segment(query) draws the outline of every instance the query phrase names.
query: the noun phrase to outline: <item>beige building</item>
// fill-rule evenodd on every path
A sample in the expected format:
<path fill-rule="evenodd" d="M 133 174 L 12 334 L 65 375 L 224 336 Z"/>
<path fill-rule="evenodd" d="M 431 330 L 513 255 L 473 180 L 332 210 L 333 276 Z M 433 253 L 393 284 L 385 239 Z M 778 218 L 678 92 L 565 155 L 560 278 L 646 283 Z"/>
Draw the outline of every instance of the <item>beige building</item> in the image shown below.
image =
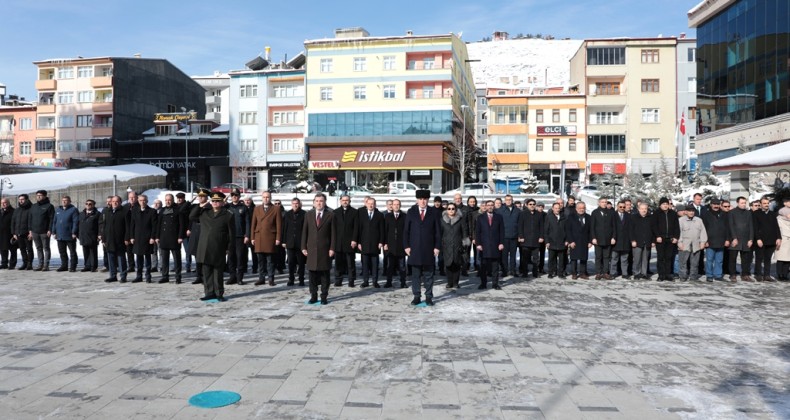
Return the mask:
<path fill-rule="evenodd" d="M 581 93 L 586 95 L 587 109 L 587 171 L 592 176 L 610 173 L 651 173 L 663 164 L 671 171 L 676 171 L 677 105 L 676 81 L 677 39 L 673 37 L 661 38 L 634 38 L 586 40 L 571 60 L 571 85 L 578 85 Z"/>

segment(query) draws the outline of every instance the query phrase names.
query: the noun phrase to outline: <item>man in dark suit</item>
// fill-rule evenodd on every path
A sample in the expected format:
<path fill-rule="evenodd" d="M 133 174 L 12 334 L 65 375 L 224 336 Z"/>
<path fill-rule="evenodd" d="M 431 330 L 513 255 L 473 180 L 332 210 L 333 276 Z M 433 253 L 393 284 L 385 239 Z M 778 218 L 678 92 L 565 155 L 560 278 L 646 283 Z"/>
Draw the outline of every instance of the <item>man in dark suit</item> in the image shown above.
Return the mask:
<path fill-rule="evenodd" d="M 118 282 L 119 264 L 120 261 L 120 282 L 124 284 L 127 280 L 127 268 L 126 249 L 127 231 L 126 216 L 125 212 L 121 206 L 121 198 L 118 196 L 113 196 L 109 208 L 105 209 L 100 220 L 100 225 L 99 230 L 100 234 L 99 239 L 107 249 L 109 262 L 109 276 L 104 282 Z"/>
<path fill-rule="evenodd" d="M 209 206 L 208 202 L 208 198 L 210 194 L 209 190 L 204 188 L 200 188 L 193 200 L 197 200 L 197 204 L 186 203 L 186 205 L 182 207 L 182 211 L 187 211 L 186 218 L 189 228 L 186 232 L 186 236 L 189 240 L 189 246 L 187 252 L 189 256 L 196 256 L 200 233 L 200 219 L 192 220 L 190 217 L 192 209 L 199 206 Z M 203 284 L 203 277 L 204 271 L 201 263 L 196 260 L 196 278 L 191 284 Z M 187 266 L 187 272 L 189 272 L 189 263 Z"/>
<path fill-rule="evenodd" d="M 617 205 L 617 210 L 615 213 L 615 236 L 618 242 L 612 246 L 612 256 L 610 272 L 611 277 L 615 277 L 621 272 L 624 280 L 631 280 L 628 271 L 628 262 L 632 249 L 630 232 L 631 216 L 626 210 L 626 206 L 625 202 L 621 200 Z"/>
<path fill-rule="evenodd" d="M 649 280 L 650 276 L 648 272 L 651 250 L 654 245 L 655 238 L 653 234 L 653 216 L 649 214 L 648 204 L 640 202 L 637 207 L 637 211 L 636 215 L 632 215 L 630 226 L 630 231 L 629 238 L 631 243 L 634 266 L 633 265 L 634 280 L 644 279 Z"/>
<path fill-rule="evenodd" d="M 326 208 L 326 198 L 323 193 L 318 193 L 313 200 L 313 209 L 306 213 L 300 241 L 303 255 L 306 256 L 306 265 L 309 272 L 309 286 L 311 297 L 308 303 L 313 304 L 318 302 L 318 286 L 321 285 L 321 304 L 325 306 L 328 302 L 328 293 L 330 282 L 329 276 L 332 258 L 335 254 L 334 248 L 336 241 L 336 229 L 334 213 Z"/>
<path fill-rule="evenodd" d="M 251 235 L 248 210 L 244 203 L 241 200 L 241 192 L 237 187 L 230 192 L 231 202 L 226 205 L 226 209 L 234 216 L 235 234 L 237 235 L 232 239 L 235 241 L 233 254 L 228 255 L 228 262 L 229 278 L 225 284 L 236 284 L 243 285 L 243 278 L 246 271 L 247 259 L 247 244 Z"/>
<path fill-rule="evenodd" d="M 662 197 L 659 202 L 659 208 L 653 216 L 653 232 L 655 240 L 657 255 L 657 267 L 658 277 L 657 281 L 674 281 L 672 274 L 672 268 L 673 258 L 680 235 L 680 227 L 677 213 L 670 208 L 670 200 L 666 197 Z"/>
<path fill-rule="evenodd" d="M 566 259 L 568 242 L 566 238 L 566 217 L 561 203 L 555 202 L 552 206 L 552 210 L 546 217 L 544 236 L 549 254 L 549 278 L 556 276 L 562 279 L 566 279 Z"/>
<path fill-rule="evenodd" d="M 232 214 L 224 207 L 226 196 L 220 192 L 213 192 L 211 196 L 211 205 L 194 206 L 190 214 L 190 220 L 200 220 L 201 231 L 197 246 L 196 261 L 202 265 L 203 269 L 204 289 L 205 293 L 201 300 L 217 299 L 225 302 L 223 277 L 226 263 L 226 257 L 233 254 L 235 243 L 235 225 Z"/>
<path fill-rule="evenodd" d="M 335 241 L 333 248 L 336 252 L 335 261 L 335 286 L 339 288 L 342 284 L 343 276 L 348 273 L 348 287 L 354 287 L 354 283 L 356 279 L 356 262 L 355 264 L 359 224 L 358 211 L 350 206 L 350 198 L 347 194 L 340 197 L 340 207 L 333 212 L 334 216 L 336 232 Z"/>
<path fill-rule="evenodd" d="M 386 271 L 387 280 L 384 287 L 388 288 L 392 287 L 393 274 L 396 269 L 399 275 L 401 288 L 406 288 L 406 275 L 407 273 L 404 247 L 403 242 L 403 234 L 406 217 L 400 210 L 401 204 L 400 200 L 394 199 L 392 203 L 392 212 L 386 215 L 384 223 L 385 227 L 385 242 L 384 244 L 385 256 L 389 261 Z"/>
<path fill-rule="evenodd" d="M 148 200 L 146 195 L 140 195 L 138 198 L 138 205 L 134 211 L 130 219 L 130 229 L 129 233 L 130 239 L 136 259 L 137 274 L 132 283 L 141 282 L 144 276 L 146 282 L 151 283 L 151 256 L 155 242 L 155 235 L 154 231 L 157 221 L 157 215 L 155 210 L 148 206 Z"/>
<path fill-rule="evenodd" d="M 431 192 L 427 190 L 417 190 L 416 195 L 417 203 L 409 209 L 405 221 L 403 242 L 404 250 L 408 258 L 408 264 L 412 269 L 412 290 L 414 297 L 411 304 L 416 305 L 421 303 L 421 283 L 425 283 L 425 301 L 427 305 L 433 306 L 433 292 L 434 272 L 441 242 L 440 221 L 441 211 L 427 205 Z"/>
<path fill-rule="evenodd" d="M 374 198 L 368 197 L 365 202 L 365 208 L 360 209 L 359 222 L 359 237 L 357 241 L 357 246 L 362 258 L 362 270 L 363 282 L 361 287 L 369 287 L 369 278 L 373 276 L 373 284 L 375 288 L 379 288 L 378 275 L 379 255 L 384 242 L 384 216 L 376 209 L 376 202 Z"/>
<path fill-rule="evenodd" d="M 569 259 L 571 266 L 572 279 L 588 279 L 587 270 L 587 262 L 589 255 L 589 250 L 592 246 L 591 225 L 591 219 L 590 215 L 586 214 L 586 204 L 582 201 L 578 201 L 575 207 L 575 213 L 570 217 L 566 223 L 566 239 L 568 243 L 569 253 Z"/>
<path fill-rule="evenodd" d="M 536 210 L 536 200 L 529 198 L 526 203 L 526 209 L 522 213 L 519 219 L 518 239 L 519 243 L 523 250 L 521 264 L 521 271 L 526 279 L 529 272 L 529 264 L 532 264 L 532 274 L 533 278 L 539 277 L 539 246 L 544 243 L 544 216 Z"/>
<path fill-rule="evenodd" d="M 299 286 L 304 286 L 306 258 L 302 252 L 301 237 L 306 212 L 301 207 L 301 202 L 299 198 L 293 198 L 291 210 L 284 213 L 282 238 L 281 243 L 287 253 L 287 261 L 289 278 L 286 286 L 294 286 L 296 276 L 298 276 L 299 282 Z"/>
<path fill-rule="evenodd" d="M 777 281 L 771 275 L 771 260 L 774 253 L 781 244 L 781 236 L 777 218 L 777 213 L 770 210 L 770 202 L 768 198 L 763 197 L 760 201 L 761 208 L 753 213 L 754 223 L 754 234 L 756 245 L 754 271 L 756 281 L 761 281 L 772 282 Z"/>
<path fill-rule="evenodd" d="M 487 289 L 488 274 L 493 275 L 492 282 L 493 288 L 499 290 L 499 272 L 498 268 L 504 248 L 504 220 L 501 215 L 494 212 L 494 203 L 491 199 L 485 202 L 486 212 L 478 216 L 475 235 L 475 245 L 482 259 L 480 274 L 480 279 L 481 283 L 477 289 Z"/>
<path fill-rule="evenodd" d="M 599 207 L 594 210 L 591 214 L 591 225 L 592 243 L 595 247 L 595 260 L 596 280 L 604 279 L 611 280 L 612 278 L 608 272 L 610 268 L 610 262 L 612 246 L 616 244 L 616 229 L 614 212 L 607 207 L 607 198 L 601 197 L 598 201 Z"/>
<path fill-rule="evenodd" d="M 155 240 L 159 248 L 161 260 L 161 278 L 157 283 L 165 283 L 169 282 L 170 265 L 170 256 L 172 255 L 174 263 L 175 279 L 176 284 L 180 284 L 182 278 L 181 255 L 181 245 L 185 236 L 184 220 L 181 214 L 181 209 L 174 204 L 174 198 L 172 194 L 166 194 L 164 205 L 160 211 L 155 232 Z"/>

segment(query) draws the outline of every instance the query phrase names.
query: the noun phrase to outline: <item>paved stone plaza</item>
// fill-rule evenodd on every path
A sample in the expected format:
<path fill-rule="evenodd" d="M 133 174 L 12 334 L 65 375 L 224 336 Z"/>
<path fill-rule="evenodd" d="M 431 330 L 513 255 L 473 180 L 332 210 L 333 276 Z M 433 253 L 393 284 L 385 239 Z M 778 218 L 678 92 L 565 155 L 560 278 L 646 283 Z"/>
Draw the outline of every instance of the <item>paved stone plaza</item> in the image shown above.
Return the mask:
<path fill-rule="evenodd" d="M 6 289 L 0 299 L 0 412 L 5 419 L 50 417 L 107 419 L 202 418 L 575 418 L 790 418 L 790 327 L 788 323 L 790 288 L 787 284 L 672 283 L 611 281 L 506 281 L 502 291 L 476 289 L 477 279 L 462 280 L 462 289 L 447 293 L 443 279 L 438 281 L 436 307 L 410 307 L 410 289 L 367 289 L 331 288 L 329 306 L 306 306 L 307 288 L 287 287 L 281 275 L 276 287 L 228 286 L 226 303 L 201 303 L 202 286 L 187 284 L 105 284 L 101 273 L 39 273 L 2 270 L 0 276 Z M 211 410 L 188 406 L 189 397 L 205 390 L 228 390 L 240 393 L 243 399 L 235 405 Z"/>

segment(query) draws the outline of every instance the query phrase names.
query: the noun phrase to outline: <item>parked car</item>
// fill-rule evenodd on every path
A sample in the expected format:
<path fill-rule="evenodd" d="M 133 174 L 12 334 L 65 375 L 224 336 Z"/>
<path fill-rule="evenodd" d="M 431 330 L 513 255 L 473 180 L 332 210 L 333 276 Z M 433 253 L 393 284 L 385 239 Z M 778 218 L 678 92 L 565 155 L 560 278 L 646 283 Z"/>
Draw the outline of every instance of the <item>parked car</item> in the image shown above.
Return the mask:
<path fill-rule="evenodd" d="M 588 193 L 597 194 L 598 190 L 598 189 L 597 185 L 593 184 L 582 186 L 579 191 L 581 193 Z"/>
<path fill-rule="evenodd" d="M 388 194 L 409 194 L 414 195 L 419 188 L 414 183 L 402 181 L 397 181 L 393 182 L 388 182 Z"/>
<path fill-rule="evenodd" d="M 347 193 L 350 196 L 365 196 L 373 194 L 373 192 L 365 187 L 361 186 L 351 185 L 353 186 L 349 186 Z"/>
<path fill-rule="evenodd" d="M 294 193 L 299 181 L 295 180 L 289 180 L 281 183 L 279 186 L 272 188 L 272 191 L 276 193 Z"/>
<path fill-rule="evenodd" d="M 486 183 L 466 183 L 462 192 L 460 187 L 446 192 L 448 194 L 452 194 L 459 193 L 466 194 L 481 195 L 492 194 L 493 192 L 490 186 Z"/>
<path fill-rule="evenodd" d="M 234 183 L 225 183 L 211 188 L 211 192 L 221 192 L 227 195 L 234 189 L 238 189 L 244 194 L 248 193 L 252 193 L 253 191 L 245 188 L 238 184 Z"/>

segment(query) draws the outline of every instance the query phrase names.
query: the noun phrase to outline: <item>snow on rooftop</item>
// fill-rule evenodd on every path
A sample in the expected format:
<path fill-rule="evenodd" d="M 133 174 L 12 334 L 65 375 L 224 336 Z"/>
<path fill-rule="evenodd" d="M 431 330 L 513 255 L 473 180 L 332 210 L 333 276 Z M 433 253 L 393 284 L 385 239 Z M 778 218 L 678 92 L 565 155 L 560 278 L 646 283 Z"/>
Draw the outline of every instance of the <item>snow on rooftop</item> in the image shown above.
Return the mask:
<path fill-rule="evenodd" d="M 718 160 L 711 163 L 711 167 L 714 172 L 766 168 L 777 166 L 786 168 L 790 166 L 790 141 L 784 141 L 784 142 L 771 146 L 766 147 L 750 152 Z"/>
<path fill-rule="evenodd" d="M 24 174 L 11 175 L 7 176 L 14 187 L 4 191 L 15 195 L 25 193 L 30 193 L 42 189 L 53 191 L 67 188 L 78 185 L 112 181 L 114 174 L 119 181 L 127 181 L 135 178 L 147 176 L 166 176 L 167 172 L 155 166 L 144 164 L 129 164 L 125 165 L 63 170 Z"/>
<path fill-rule="evenodd" d="M 473 74 L 475 85 L 502 84 L 502 78 L 506 77 L 512 84 L 513 76 L 517 76 L 517 85 L 562 86 L 569 84 L 570 80 L 570 60 L 582 44 L 581 40 L 512 39 L 484 42 L 476 42 L 467 44 L 468 55 L 470 60 L 481 60 L 477 62 L 470 62 Z"/>

